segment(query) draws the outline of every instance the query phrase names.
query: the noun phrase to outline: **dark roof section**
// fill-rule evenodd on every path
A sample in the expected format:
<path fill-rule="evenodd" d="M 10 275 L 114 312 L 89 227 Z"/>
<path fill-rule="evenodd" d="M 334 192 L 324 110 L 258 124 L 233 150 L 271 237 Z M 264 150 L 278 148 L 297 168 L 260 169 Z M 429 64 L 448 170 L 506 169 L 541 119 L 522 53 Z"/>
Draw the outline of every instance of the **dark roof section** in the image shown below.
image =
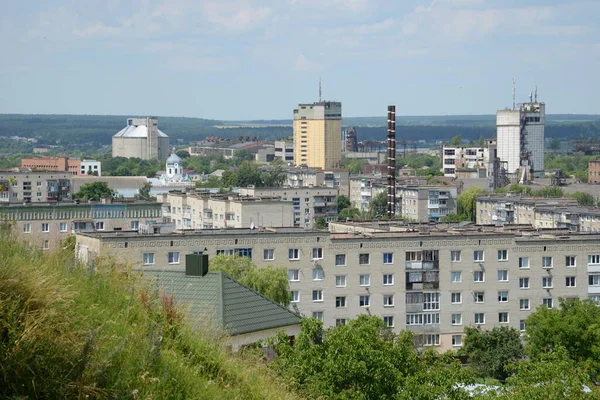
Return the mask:
<path fill-rule="evenodd" d="M 203 318 L 210 318 L 231 336 L 252 332 L 298 324 L 300 323 L 300 317 L 282 306 L 265 297 L 261 294 L 243 285 L 221 272 L 209 272 L 204 276 L 187 276 L 184 271 L 177 271 L 145 270 L 144 275 L 153 279 L 166 294 L 173 294 L 177 304 L 186 309 L 188 318 L 194 322 L 201 322 Z"/>

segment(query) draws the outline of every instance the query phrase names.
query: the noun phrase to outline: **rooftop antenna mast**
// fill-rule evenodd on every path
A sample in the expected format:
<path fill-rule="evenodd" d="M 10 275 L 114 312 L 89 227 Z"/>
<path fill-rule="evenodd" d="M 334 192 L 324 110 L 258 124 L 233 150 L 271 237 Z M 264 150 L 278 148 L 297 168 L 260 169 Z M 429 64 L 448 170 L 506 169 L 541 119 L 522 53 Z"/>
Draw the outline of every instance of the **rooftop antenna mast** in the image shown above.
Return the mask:
<path fill-rule="evenodd" d="M 515 110 L 516 106 L 516 102 L 515 98 L 516 94 L 515 95 L 516 89 L 515 91 L 516 84 L 515 77 L 513 77 L 512 94 L 512 109 Z"/>
<path fill-rule="evenodd" d="M 535 103 L 539 102 L 538 101 L 537 98 L 538 98 L 537 93 L 537 84 L 535 87 Z"/>
<path fill-rule="evenodd" d="M 321 81 L 321 77 L 319 77 L 319 102 L 322 102 L 322 90 Z"/>

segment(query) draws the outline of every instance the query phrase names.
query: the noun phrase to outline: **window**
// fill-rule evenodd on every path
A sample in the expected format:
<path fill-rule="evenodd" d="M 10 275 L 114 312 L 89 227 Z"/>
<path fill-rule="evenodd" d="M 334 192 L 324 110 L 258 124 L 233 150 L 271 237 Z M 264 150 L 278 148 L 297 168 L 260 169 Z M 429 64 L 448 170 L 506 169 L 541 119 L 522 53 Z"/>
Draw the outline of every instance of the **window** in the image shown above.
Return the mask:
<path fill-rule="evenodd" d="M 588 264 L 600 264 L 600 254 L 595 254 L 597 255 L 588 255 Z"/>
<path fill-rule="evenodd" d="M 407 251 L 405 254 L 405 261 L 422 261 L 422 252 L 420 251 Z"/>
<path fill-rule="evenodd" d="M 394 327 L 394 317 L 392 316 L 383 316 L 384 323 L 386 327 Z"/>
<path fill-rule="evenodd" d="M 133 230 L 138 230 L 139 228 L 139 221 L 131 221 L 130 226 L 132 231 Z"/>
<path fill-rule="evenodd" d="M 454 262 L 461 262 L 461 251 L 459 250 L 454 250 L 452 251 L 451 252 L 451 261 Z"/>
<path fill-rule="evenodd" d="M 383 306 L 385 307 L 389 307 L 394 306 L 394 296 L 391 294 L 386 294 L 388 295 L 383 295 Z"/>
<path fill-rule="evenodd" d="M 542 299 L 542 304 L 548 308 L 551 309 L 553 306 L 553 299 L 551 298 L 546 298 Z"/>
<path fill-rule="evenodd" d="M 462 296 L 461 292 L 455 292 L 451 293 L 451 303 L 454 304 L 458 304 L 462 303 Z"/>
<path fill-rule="evenodd" d="M 565 263 L 566 267 L 576 267 L 576 256 L 566 256 L 565 259 Z"/>
<path fill-rule="evenodd" d="M 506 282 L 509 280 L 508 277 L 508 270 L 498 270 L 498 281 L 502 282 Z"/>
<path fill-rule="evenodd" d="M 316 311 L 312 313 L 312 318 L 316 319 L 322 322 L 324 317 L 322 311 Z"/>
<path fill-rule="evenodd" d="M 478 251 L 474 251 L 474 261 L 477 262 L 483 262 L 484 260 L 484 251 L 482 250 L 476 250 Z"/>
<path fill-rule="evenodd" d="M 498 322 L 501 323 L 508 323 L 509 321 L 509 316 L 508 312 L 499 312 L 498 315 Z"/>
<path fill-rule="evenodd" d="M 474 299 L 475 303 L 484 303 L 485 295 L 484 297 L 484 292 L 474 292 Z"/>
<path fill-rule="evenodd" d="M 394 283 L 393 274 L 384 274 L 383 277 L 383 285 L 393 285 Z"/>
<path fill-rule="evenodd" d="M 336 308 L 345 308 L 346 306 L 346 297 L 344 296 L 336 296 Z"/>
<path fill-rule="evenodd" d="M 335 326 L 339 326 L 346 325 L 346 319 L 344 318 L 339 318 L 335 320 Z"/>
<path fill-rule="evenodd" d="M 48 250 L 50 246 L 49 245 L 49 240 L 44 240 L 43 245 L 43 250 Z"/>
<path fill-rule="evenodd" d="M 483 313 L 475 313 L 474 316 L 474 323 L 477 324 L 485 324 L 485 314 Z"/>
<path fill-rule="evenodd" d="M 274 260 L 274 249 L 264 249 L 263 254 L 263 259 L 266 261 L 270 261 Z"/>
<path fill-rule="evenodd" d="M 502 303 L 504 302 L 508 302 L 508 291 L 499 291 L 498 294 L 498 301 Z"/>
<path fill-rule="evenodd" d="M 103 230 L 105 229 L 104 222 L 102 221 L 98 221 L 100 222 L 96 222 L 95 227 L 96 225 L 96 230 Z"/>
<path fill-rule="evenodd" d="M 296 290 L 297 291 L 291 291 L 291 302 L 294 303 L 301 301 L 299 300 L 300 292 Z"/>
<path fill-rule="evenodd" d="M 474 282 L 485 282 L 485 272 L 483 271 L 473 271 L 473 278 Z"/>
<path fill-rule="evenodd" d="M 519 306 L 522 311 L 530 310 L 530 300 L 528 299 L 520 299 L 519 302 Z"/>
<path fill-rule="evenodd" d="M 345 266 L 346 264 L 346 255 L 344 254 L 337 254 L 335 257 L 335 265 L 338 266 Z"/>
<path fill-rule="evenodd" d="M 61 222 L 59 226 L 59 227 L 60 232 L 67 232 L 68 228 L 67 227 L 67 223 L 65 222 Z"/>
<path fill-rule="evenodd" d="M 542 288 L 552 288 L 553 284 L 552 279 L 552 277 L 542 277 Z"/>
<path fill-rule="evenodd" d="M 406 325 L 422 325 L 423 323 L 423 315 L 421 314 L 406 314 Z"/>
<path fill-rule="evenodd" d="M 440 344 L 440 334 L 427 334 L 426 336 L 425 334 L 424 346 L 439 346 Z"/>
<path fill-rule="evenodd" d="M 553 266 L 553 258 L 550 256 L 546 256 L 542 257 L 542 267 L 545 268 L 552 268 Z"/>
<path fill-rule="evenodd" d="M 300 259 L 299 252 L 300 254 L 299 249 L 289 249 L 288 252 L 288 256 L 289 260 L 298 260 Z"/>
<path fill-rule="evenodd" d="M 452 271 L 451 274 L 451 282 L 454 283 L 460 283 L 462 280 L 461 272 L 459 271 Z"/>
<path fill-rule="evenodd" d="M 322 302 L 323 300 L 323 291 L 321 290 L 313 290 L 312 293 L 312 298 L 313 302 Z"/>
<path fill-rule="evenodd" d="M 452 335 L 452 346 L 454 347 L 458 347 L 462 346 L 462 335 Z"/>
<path fill-rule="evenodd" d="M 576 287 L 576 277 L 574 276 L 568 276 L 564 279 L 566 279 L 566 287 Z"/>
<path fill-rule="evenodd" d="M 519 278 L 519 288 L 522 289 L 529 289 L 530 287 L 530 279 L 529 277 L 525 277 L 523 278 Z"/>
<path fill-rule="evenodd" d="M 289 269 L 288 272 L 288 277 L 289 281 L 299 281 L 299 270 L 297 269 Z"/>
<path fill-rule="evenodd" d="M 454 313 L 452 314 L 451 315 L 451 324 L 454 325 L 462 325 L 462 314 L 460 313 Z"/>
<path fill-rule="evenodd" d="M 322 268 L 318 267 L 312 269 L 312 276 L 313 280 L 317 280 L 317 281 L 325 279 L 324 278 L 324 271 Z"/>
<path fill-rule="evenodd" d="M 589 300 L 593 301 L 596 305 L 600 306 L 600 295 L 590 295 L 588 296 Z"/>
<path fill-rule="evenodd" d="M 368 295 L 364 295 L 359 297 L 359 306 L 362 307 L 369 307 L 370 305 L 370 296 Z"/>
<path fill-rule="evenodd" d="M 143 264 L 146 265 L 153 265 L 154 263 L 154 253 L 143 253 Z"/>
<path fill-rule="evenodd" d="M 23 225 L 23 232 L 26 233 L 31 233 L 31 225 L 30 223 L 26 223 L 24 224 Z"/>
<path fill-rule="evenodd" d="M 589 286 L 600 286 L 600 274 L 589 274 L 588 277 L 588 282 Z"/>
<path fill-rule="evenodd" d="M 370 276 L 369 274 L 359 275 L 359 282 L 360 286 L 370 286 Z"/>
<path fill-rule="evenodd" d="M 426 310 L 439 310 L 440 308 L 440 293 L 438 292 L 427 292 L 423 293 L 423 309 Z"/>
<path fill-rule="evenodd" d="M 361 253 L 363 254 L 359 254 L 359 265 L 369 265 L 370 263 L 370 254 L 366 253 Z"/>
<path fill-rule="evenodd" d="M 178 252 L 169 252 L 168 255 L 168 263 L 171 264 L 179 264 L 180 262 L 180 253 Z"/>
<path fill-rule="evenodd" d="M 425 325 L 439 324 L 440 322 L 440 313 L 424 313 L 423 316 L 423 321 Z"/>
<path fill-rule="evenodd" d="M 393 264 L 393 253 L 384 253 L 383 256 L 383 264 Z"/>
<path fill-rule="evenodd" d="M 526 325 L 525 320 L 520 320 L 519 323 L 519 330 L 521 331 L 525 331 L 526 329 Z"/>
<path fill-rule="evenodd" d="M 519 260 L 519 268 L 522 269 L 528 269 L 529 267 L 529 257 L 520 257 Z"/>
<path fill-rule="evenodd" d="M 508 259 L 508 250 L 504 249 L 502 250 L 498 250 L 497 255 L 498 255 L 497 260 L 500 261 L 507 261 Z"/>
<path fill-rule="evenodd" d="M 312 259 L 314 260 L 323 259 L 323 248 L 313 248 L 312 251 Z"/>
<path fill-rule="evenodd" d="M 346 287 L 346 275 L 336 275 L 336 287 Z"/>
<path fill-rule="evenodd" d="M 49 224 L 47 223 L 42 223 L 41 226 L 41 231 L 43 232 L 47 232 L 51 231 L 49 229 Z"/>

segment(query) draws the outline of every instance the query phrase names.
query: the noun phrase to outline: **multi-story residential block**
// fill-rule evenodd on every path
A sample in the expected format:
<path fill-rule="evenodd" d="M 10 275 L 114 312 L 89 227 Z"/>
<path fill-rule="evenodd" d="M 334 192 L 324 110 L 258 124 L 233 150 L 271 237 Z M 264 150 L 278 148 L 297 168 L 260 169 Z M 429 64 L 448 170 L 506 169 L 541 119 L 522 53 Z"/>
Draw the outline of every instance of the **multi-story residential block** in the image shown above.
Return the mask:
<path fill-rule="evenodd" d="M 539 306 L 557 307 L 559 298 L 580 297 L 600 301 L 600 235 L 558 232 L 540 234 L 534 231 L 473 227 L 454 228 L 444 223 L 439 229 L 412 231 L 381 222 L 378 227 L 370 223 L 330 223 L 331 232 L 316 231 L 298 228 L 203 230 L 203 231 L 146 236 L 130 232 L 113 233 L 107 232 L 81 233 L 77 235 L 76 253 L 81 260 L 89 261 L 100 255 L 110 254 L 148 269 L 185 269 L 184 255 L 203 249 L 211 257 L 222 253 L 249 257 L 260 267 L 274 265 L 287 267 L 293 307 L 305 315 L 323 320 L 325 328 L 341 324 L 361 314 L 379 315 L 396 333 L 405 328 L 415 332 L 423 346 L 431 346 L 444 350 L 461 347 L 466 325 L 488 330 L 496 326 L 507 326 L 523 330 L 526 318 Z"/>
<path fill-rule="evenodd" d="M 91 175 L 102 176 L 101 162 L 94 160 L 85 160 L 85 159 L 80 161 L 80 168 L 79 175 Z"/>
<path fill-rule="evenodd" d="M 293 226 L 294 215 L 292 202 L 283 200 L 279 197 L 270 197 L 240 196 L 232 194 L 188 193 L 183 192 L 169 192 L 161 195 L 157 198 L 162 204 L 163 215 L 166 220 L 170 220 L 178 230 L 197 229 L 250 228 Z"/>
<path fill-rule="evenodd" d="M 94 160 L 87 160 L 71 159 L 67 157 L 40 157 L 36 158 L 23 158 L 21 161 L 21 169 L 30 169 L 34 171 L 70 172 L 73 175 L 94 175 L 101 176 L 101 163 Z"/>
<path fill-rule="evenodd" d="M 469 147 L 459 146 L 443 145 L 441 153 L 442 163 L 442 171 L 446 177 L 456 177 L 462 173 L 465 174 L 469 172 L 472 176 L 474 172 L 479 177 L 485 178 L 490 160 L 490 156 L 488 147 Z"/>
<path fill-rule="evenodd" d="M 322 217 L 328 222 L 337 220 L 338 216 L 337 207 L 337 197 L 339 192 L 337 188 L 319 187 L 303 187 L 257 188 L 249 187 L 247 188 L 240 188 L 238 192 L 240 196 L 261 197 L 278 197 L 285 202 L 291 202 L 293 207 L 293 224 L 289 225 L 299 227 L 312 228 L 316 220 Z"/>
<path fill-rule="evenodd" d="M 161 204 L 152 202 L 140 202 L 120 203 L 109 200 L 104 202 L 84 203 L 65 202 L 51 203 L 11 204 L 0 206 L 0 218 L 14 223 L 16 232 L 20 238 L 34 246 L 47 250 L 57 248 L 63 239 L 76 232 L 113 231 L 122 231 L 137 230 L 141 224 L 157 222 L 162 222 Z"/>
<path fill-rule="evenodd" d="M 286 169 L 287 176 L 285 184 L 286 186 L 295 187 L 314 187 L 321 186 L 339 189 L 339 195 L 349 196 L 349 171 L 344 169 L 322 169 L 302 167 L 295 167 Z"/>
<path fill-rule="evenodd" d="M 72 198 L 71 182 L 72 175 L 68 172 L 50 172 L 44 171 L 26 172 L 0 171 L 0 204 L 4 203 L 55 202 L 64 200 L 68 200 Z"/>
<path fill-rule="evenodd" d="M 396 192 L 396 197 L 401 199 L 401 211 L 400 215 L 405 219 L 413 221 L 426 222 L 436 221 L 452 212 L 456 212 L 457 187 L 453 186 L 423 185 L 425 186 L 417 186 L 397 187 Z"/>
<path fill-rule="evenodd" d="M 588 183 L 591 184 L 599 184 L 600 182 L 600 160 L 594 160 L 588 162 Z"/>
<path fill-rule="evenodd" d="M 334 168 L 340 166 L 342 150 L 342 132 L 341 127 L 342 107 L 340 102 L 331 102 L 327 101 L 308 104 L 299 104 L 298 108 L 294 110 L 293 132 L 294 146 L 294 160 L 296 165 L 305 165 L 312 168 Z"/>
<path fill-rule="evenodd" d="M 350 193 L 349 198 L 352 205 L 362 211 L 367 211 L 371 201 L 374 197 L 383 192 L 387 192 L 387 181 L 383 178 L 353 176 L 350 180 Z"/>
<path fill-rule="evenodd" d="M 294 146 L 293 141 L 278 140 L 274 142 L 275 154 L 274 152 L 275 157 L 280 159 L 286 163 L 290 164 L 294 164 Z"/>

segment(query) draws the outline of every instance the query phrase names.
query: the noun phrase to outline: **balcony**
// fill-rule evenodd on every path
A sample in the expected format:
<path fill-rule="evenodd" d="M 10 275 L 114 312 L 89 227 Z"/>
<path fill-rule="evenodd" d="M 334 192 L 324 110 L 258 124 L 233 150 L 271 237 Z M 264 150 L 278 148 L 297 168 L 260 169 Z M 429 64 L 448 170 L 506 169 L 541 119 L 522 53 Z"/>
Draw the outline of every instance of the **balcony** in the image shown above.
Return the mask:
<path fill-rule="evenodd" d="M 326 205 L 327 204 L 323 201 L 315 201 L 314 203 L 314 207 L 325 207 Z"/>
<path fill-rule="evenodd" d="M 448 200 L 449 198 L 449 194 L 445 193 L 440 193 L 438 197 L 440 199 Z"/>
<path fill-rule="evenodd" d="M 423 304 L 421 303 L 416 303 L 414 304 L 406 304 L 406 313 L 419 313 L 423 312 Z"/>
<path fill-rule="evenodd" d="M 372 196 L 371 191 L 361 191 L 360 194 L 363 197 L 370 197 Z"/>

